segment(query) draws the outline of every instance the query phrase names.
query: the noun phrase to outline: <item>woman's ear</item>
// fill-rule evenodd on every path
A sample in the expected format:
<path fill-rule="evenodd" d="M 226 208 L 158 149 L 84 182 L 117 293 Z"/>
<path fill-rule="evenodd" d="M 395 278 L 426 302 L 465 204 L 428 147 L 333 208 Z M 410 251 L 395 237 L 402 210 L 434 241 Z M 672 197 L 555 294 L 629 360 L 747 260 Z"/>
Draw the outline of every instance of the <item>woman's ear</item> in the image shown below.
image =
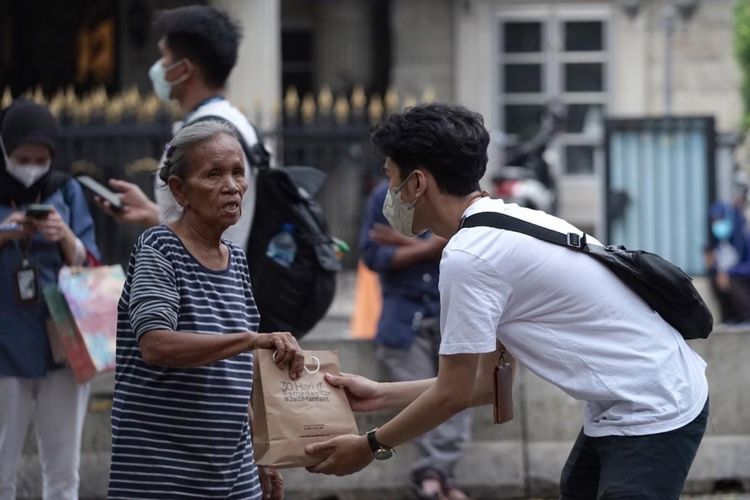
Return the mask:
<path fill-rule="evenodd" d="M 173 175 L 168 178 L 167 182 L 170 190 L 173 196 L 177 202 L 183 209 L 189 207 L 189 202 L 187 198 L 185 193 L 184 184 L 180 178 L 174 175 Z"/>

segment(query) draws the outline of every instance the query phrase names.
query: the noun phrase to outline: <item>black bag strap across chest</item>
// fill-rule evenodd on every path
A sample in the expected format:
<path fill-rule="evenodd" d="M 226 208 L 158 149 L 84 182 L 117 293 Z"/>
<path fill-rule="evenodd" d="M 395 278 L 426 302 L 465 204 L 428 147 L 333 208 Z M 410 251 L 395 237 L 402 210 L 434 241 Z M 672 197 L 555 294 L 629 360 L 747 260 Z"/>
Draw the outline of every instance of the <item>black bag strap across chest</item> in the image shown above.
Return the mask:
<path fill-rule="evenodd" d="M 470 216 L 463 219 L 460 228 L 487 226 L 511 231 L 528 235 L 543 241 L 581 251 L 587 251 L 586 234 L 580 235 L 576 233 L 564 233 L 552 230 L 529 222 L 521 219 L 496 212 L 482 212 Z"/>
<path fill-rule="evenodd" d="M 495 212 L 483 212 L 466 217 L 461 223 L 460 228 L 486 226 L 521 233 L 549 243 L 561 246 L 584 253 L 603 264 L 626 285 L 658 313 L 686 339 L 707 338 L 713 328 L 713 319 L 709 309 L 692 283 L 692 278 L 678 267 L 654 253 L 641 250 L 629 250 L 622 246 L 603 246 L 596 244 L 587 245 L 586 234 L 564 233 L 549 229 L 518 218 Z"/>

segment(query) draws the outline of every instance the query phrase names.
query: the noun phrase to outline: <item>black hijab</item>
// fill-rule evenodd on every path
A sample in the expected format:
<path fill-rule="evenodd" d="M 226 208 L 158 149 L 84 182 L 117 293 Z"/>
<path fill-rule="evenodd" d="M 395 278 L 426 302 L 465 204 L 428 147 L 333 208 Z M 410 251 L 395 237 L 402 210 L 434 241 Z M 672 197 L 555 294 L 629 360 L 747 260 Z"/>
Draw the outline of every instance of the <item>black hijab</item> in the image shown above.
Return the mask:
<path fill-rule="evenodd" d="M 18 99 L 0 113 L 0 136 L 8 155 L 19 146 L 25 144 L 42 144 L 49 147 L 53 161 L 58 138 L 57 126 L 55 119 L 46 107 L 27 100 Z M 68 180 L 69 176 L 61 172 L 57 172 L 52 169 L 28 188 L 7 172 L 4 156 L 0 154 L 0 204 L 11 206 L 11 200 L 18 204 L 26 204 L 44 200 L 58 189 Z"/>

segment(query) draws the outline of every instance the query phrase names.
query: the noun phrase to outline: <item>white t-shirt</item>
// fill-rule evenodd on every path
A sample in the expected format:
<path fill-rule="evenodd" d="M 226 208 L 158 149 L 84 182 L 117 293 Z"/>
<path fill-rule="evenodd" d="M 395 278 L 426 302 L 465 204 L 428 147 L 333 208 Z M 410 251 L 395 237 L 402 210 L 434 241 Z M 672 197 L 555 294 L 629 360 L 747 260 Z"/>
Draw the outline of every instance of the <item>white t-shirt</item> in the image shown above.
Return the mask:
<path fill-rule="evenodd" d="M 585 401 L 584 434 L 594 437 L 613 435 L 643 435 L 669 431 L 686 425 L 700 413 L 709 395 L 704 363 L 675 330 L 602 264 L 589 256 L 518 233 L 486 227 L 462 228 L 450 240 L 444 250 L 440 267 L 441 324 L 442 338 L 440 355 L 494 352 L 497 337 L 520 363 L 542 378 L 557 386 L 574 398 Z M 544 213 L 482 197 L 465 211 L 465 217 L 480 212 L 501 212 L 561 232 L 582 233 L 567 222 Z"/>
<path fill-rule="evenodd" d="M 245 116 L 225 99 L 218 99 L 207 102 L 189 115 L 185 123 L 176 121 L 173 128 L 174 135 L 185 125 L 205 116 L 218 116 L 232 123 L 243 137 L 249 147 L 258 141 L 257 135 Z M 256 185 L 253 181 L 254 176 L 253 169 L 248 167 L 249 163 L 245 157 L 246 173 L 248 188 L 242 200 L 242 213 L 237 223 L 231 226 L 224 232 L 223 237 L 245 249 L 250 234 L 255 207 L 256 195 Z M 155 182 L 155 199 L 161 211 L 161 222 L 165 224 L 174 221 L 180 216 L 182 209 L 176 201 L 168 187 L 157 176 Z M 162 157 L 160 165 L 164 162 Z"/>

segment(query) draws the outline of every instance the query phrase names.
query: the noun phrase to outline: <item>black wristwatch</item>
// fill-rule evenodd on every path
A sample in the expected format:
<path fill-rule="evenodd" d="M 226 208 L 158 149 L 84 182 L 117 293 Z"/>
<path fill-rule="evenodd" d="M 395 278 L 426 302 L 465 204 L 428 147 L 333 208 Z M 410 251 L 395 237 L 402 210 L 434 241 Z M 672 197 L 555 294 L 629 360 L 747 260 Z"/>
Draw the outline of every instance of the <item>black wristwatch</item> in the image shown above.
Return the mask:
<path fill-rule="evenodd" d="M 385 460 L 391 458 L 395 453 L 395 449 L 387 447 L 379 443 L 375 435 L 377 428 L 374 428 L 366 433 L 367 440 L 372 452 L 374 459 L 379 460 Z"/>

